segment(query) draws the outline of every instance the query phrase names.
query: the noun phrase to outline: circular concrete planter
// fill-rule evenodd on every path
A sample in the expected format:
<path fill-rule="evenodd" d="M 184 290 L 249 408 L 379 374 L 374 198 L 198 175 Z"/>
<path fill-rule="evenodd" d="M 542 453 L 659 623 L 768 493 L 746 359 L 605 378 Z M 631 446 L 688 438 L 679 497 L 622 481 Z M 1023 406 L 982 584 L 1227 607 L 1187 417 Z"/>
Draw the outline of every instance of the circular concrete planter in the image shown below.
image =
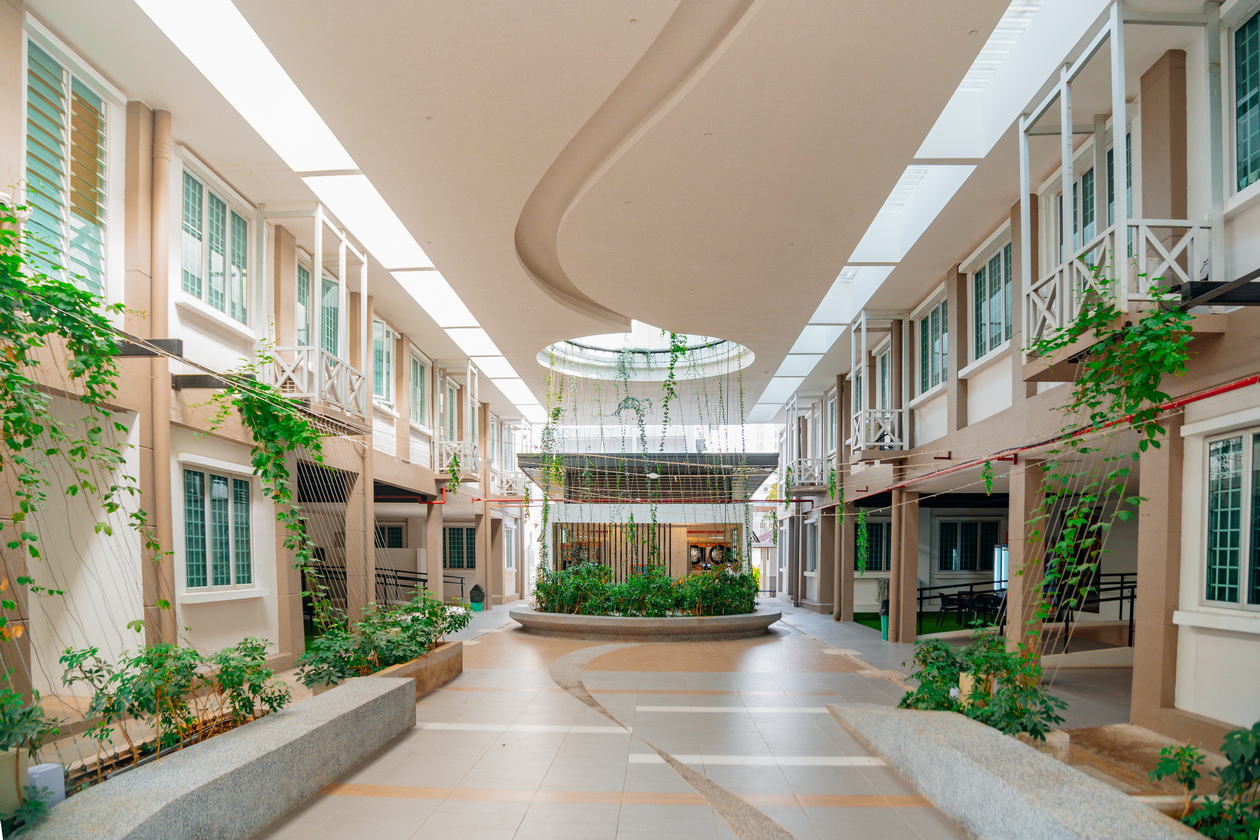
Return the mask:
<path fill-rule="evenodd" d="M 538 612 L 530 607 L 509 610 L 510 617 L 521 624 L 525 631 L 535 635 L 593 640 L 650 642 L 746 639 L 767 634 L 770 626 L 781 618 L 781 611 L 762 608 L 753 613 L 725 616 L 682 616 L 661 618 L 577 615 Z"/>

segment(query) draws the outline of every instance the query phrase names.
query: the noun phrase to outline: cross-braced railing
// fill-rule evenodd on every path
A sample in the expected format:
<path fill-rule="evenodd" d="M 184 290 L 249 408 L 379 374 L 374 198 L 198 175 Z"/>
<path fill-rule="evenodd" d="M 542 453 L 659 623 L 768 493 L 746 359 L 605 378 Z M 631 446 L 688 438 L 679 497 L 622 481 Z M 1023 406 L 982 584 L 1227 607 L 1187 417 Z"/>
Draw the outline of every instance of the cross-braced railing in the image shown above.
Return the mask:
<path fill-rule="evenodd" d="M 902 419 L 903 409 L 862 409 L 853 416 L 853 429 L 849 443 L 852 452 L 857 453 L 867 449 L 900 450 L 906 448 L 902 433 L 903 424 Z"/>
<path fill-rule="evenodd" d="M 477 443 L 470 441 L 442 440 L 438 445 L 439 471 L 449 473 L 452 468 L 454 460 L 458 458 L 458 473 L 461 478 L 475 477 L 479 471 L 479 459 Z"/>
<path fill-rule="evenodd" d="M 792 472 L 792 486 L 822 486 L 827 484 L 827 460 L 820 458 L 798 458 L 791 462 Z"/>
<path fill-rule="evenodd" d="M 269 354 L 273 360 L 269 368 L 271 383 L 288 397 L 326 403 L 356 417 L 363 418 L 367 416 L 365 376 L 343 360 L 317 346 L 276 347 Z"/>
<path fill-rule="evenodd" d="M 511 470 L 505 471 L 494 467 L 491 471 L 491 485 L 493 494 L 501 496 L 523 496 L 526 477 L 524 473 L 518 470 Z"/>
<path fill-rule="evenodd" d="M 1133 303 L 1150 299 L 1149 292 L 1154 280 L 1173 288 L 1200 279 L 1208 269 L 1211 230 L 1209 222 L 1160 219 L 1132 219 L 1125 225 L 1127 233 L 1123 259 L 1118 261 L 1115 227 L 1109 227 L 1073 253 L 1070 258 L 1046 273 L 1026 290 L 1024 313 L 1027 344 L 1049 337 L 1079 316 L 1083 303 L 1093 296 L 1114 299 L 1120 311 L 1129 311 Z"/>

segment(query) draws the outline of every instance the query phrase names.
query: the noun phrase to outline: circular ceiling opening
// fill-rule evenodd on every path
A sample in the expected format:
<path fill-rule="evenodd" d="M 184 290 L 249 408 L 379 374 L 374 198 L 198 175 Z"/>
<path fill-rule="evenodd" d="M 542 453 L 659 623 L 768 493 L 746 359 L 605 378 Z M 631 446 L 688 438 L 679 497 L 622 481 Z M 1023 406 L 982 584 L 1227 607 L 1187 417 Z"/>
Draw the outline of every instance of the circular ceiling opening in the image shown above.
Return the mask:
<path fill-rule="evenodd" d="M 753 362 L 755 354 L 747 347 L 725 339 L 693 334 L 677 334 L 677 346 L 671 340 L 671 333 L 634 320 L 630 332 L 595 335 L 558 342 L 543 349 L 536 357 L 541 365 L 568 374 L 586 378 L 609 380 L 664 381 L 669 375 L 671 355 L 675 356 L 675 376 L 680 379 L 697 379 L 737 372 Z"/>

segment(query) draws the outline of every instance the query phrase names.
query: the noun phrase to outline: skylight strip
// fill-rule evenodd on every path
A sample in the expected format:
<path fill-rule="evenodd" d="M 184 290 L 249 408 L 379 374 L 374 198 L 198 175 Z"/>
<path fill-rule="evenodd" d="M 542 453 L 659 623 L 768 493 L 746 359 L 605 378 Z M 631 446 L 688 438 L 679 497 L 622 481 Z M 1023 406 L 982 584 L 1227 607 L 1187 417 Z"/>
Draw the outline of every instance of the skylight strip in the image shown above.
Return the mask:
<path fill-rule="evenodd" d="M 1010 54 L 1041 8 L 1042 0 L 1014 0 L 1005 12 L 959 85 L 959 90 L 981 91 L 988 85 L 997 70 Z"/>

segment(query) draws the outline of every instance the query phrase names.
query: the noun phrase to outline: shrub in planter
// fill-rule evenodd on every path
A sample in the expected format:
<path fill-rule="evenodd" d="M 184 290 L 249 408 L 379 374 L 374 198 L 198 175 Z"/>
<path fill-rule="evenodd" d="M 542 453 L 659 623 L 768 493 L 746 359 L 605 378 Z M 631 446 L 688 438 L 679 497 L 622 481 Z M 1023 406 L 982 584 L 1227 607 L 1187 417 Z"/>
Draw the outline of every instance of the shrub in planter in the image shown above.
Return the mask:
<path fill-rule="evenodd" d="M 120 764 L 129 759 L 132 767 L 147 755 L 208 737 L 284 707 L 291 697 L 288 689 L 265 664 L 267 642 L 248 637 L 236 645 L 207 656 L 194 649 L 166 643 L 149 646 L 123 654 L 116 665 L 100 658 L 97 647 L 65 651 L 59 660 L 66 668 L 61 681 L 68 686 L 81 682 L 93 692 L 84 717 L 95 722 L 84 732 L 97 742 L 97 781 L 106 769 L 101 758 L 115 731 L 123 737 L 128 749 Z M 138 737 L 146 724 L 154 729 L 156 736 L 150 743 Z"/>
<path fill-rule="evenodd" d="M 21 808 L 26 784 L 27 759 L 36 757 L 37 751 L 46 738 L 59 734 L 56 722 L 45 717 L 37 692 L 32 692 L 31 702 L 10 687 L 0 688 L 0 812 L 7 814 Z"/>
<path fill-rule="evenodd" d="M 612 615 L 646 617 L 663 617 L 673 615 L 715 616 L 755 613 L 759 582 L 756 572 L 745 573 L 726 570 L 692 573 L 674 581 L 660 566 L 650 567 L 642 573 L 631 575 L 621 582 L 612 582 L 612 567 L 594 563 L 579 563 L 562 570 L 540 568 L 534 594 L 537 609 L 542 612 L 588 615 Z"/>
<path fill-rule="evenodd" d="M 897 707 L 905 709 L 937 710 L 958 712 L 1010 735 L 1026 732 L 1034 739 L 1043 741 L 1053 726 L 1064 721 L 1059 712 L 1067 707 L 1065 702 L 1047 693 L 1040 684 L 1042 673 L 1038 660 L 1023 646 L 1014 651 L 1007 651 L 1003 637 L 991 635 L 979 635 L 965 648 L 955 649 L 940 638 L 916 643 L 914 660 L 920 669 L 912 675 L 919 683 L 918 687 L 904 695 Z M 969 690 L 965 696 L 960 687 L 960 676 L 969 674 Z"/>
<path fill-rule="evenodd" d="M 1167 747 L 1162 750 L 1160 761 L 1150 775 L 1155 782 L 1170 775 L 1182 785 L 1185 796 L 1185 807 L 1181 821 L 1213 840 L 1252 840 L 1260 834 L 1260 721 L 1249 729 L 1241 728 L 1227 733 L 1220 751 L 1230 763 L 1214 771 L 1219 783 L 1217 795 L 1213 797 L 1194 796 L 1193 792 L 1201 775 L 1199 768 L 1204 759 L 1203 753 L 1195 746 Z"/>
<path fill-rule="evenodd" d="M 393 607 L 382 607 L 374 603 L 369 603 L 361 620 L 352 624 L 344 623 L 333 626 L 311 641 L 298 661 L 298 677 L 305 686 L 335 685 L 351 677 L 366 675 L 390 666 L 407 662 L 427 654 L 448 634 L 465 628 L 471 620 L 471 613 L 463 607 L 451 607 L 418 592 L 410 603 Z"/>

